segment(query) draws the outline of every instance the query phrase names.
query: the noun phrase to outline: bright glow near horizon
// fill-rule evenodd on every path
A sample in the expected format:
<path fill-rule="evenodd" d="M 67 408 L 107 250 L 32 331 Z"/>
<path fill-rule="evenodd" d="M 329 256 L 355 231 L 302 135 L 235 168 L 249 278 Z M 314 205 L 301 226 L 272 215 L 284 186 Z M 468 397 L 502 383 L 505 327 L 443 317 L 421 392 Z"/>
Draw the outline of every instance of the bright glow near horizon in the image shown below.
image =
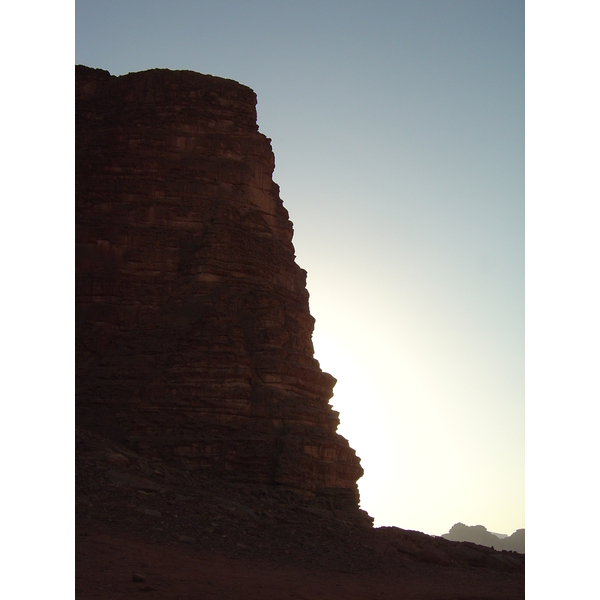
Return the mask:
<path fill-rule="evenodd" d="M 331 403 L 341 416 L 340 431 L 359 455 L 366 473 L 359 483 L 362 505 L 377 523 L 443 535 L 457 521 L 509 535 L 524 525 L 524 2 L 511 0 L 423 2 L 185 2 L 130 1 L 100 3 L 76 0 L 76 62 L 120 74 L 152 68 L 188 69 L 234 79 L 257 92 L 259 130 L 272 139 L 277 166 L 274 175 L 295 230 L 294 241 L 298 264 L 307 270 L 311 312 L 315 318 L 315 358 L 338 380 Z"/>

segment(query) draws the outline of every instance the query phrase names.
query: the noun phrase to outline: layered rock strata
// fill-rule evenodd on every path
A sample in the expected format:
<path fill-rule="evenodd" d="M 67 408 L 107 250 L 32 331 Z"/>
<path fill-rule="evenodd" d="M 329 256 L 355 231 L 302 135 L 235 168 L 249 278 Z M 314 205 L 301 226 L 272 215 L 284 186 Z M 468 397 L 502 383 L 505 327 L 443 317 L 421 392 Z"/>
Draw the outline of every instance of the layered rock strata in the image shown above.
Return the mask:
<path fill-rule="evenodd" d="M 166 459 L 183 468 L 238 482 L 267 484 L 284 488 L 333 509 L 358 512 L 357 479 L 364 473 L 352 448 L 337 432 L 338 416 L 329 403 L 336 379 L 321 370 L 313 355 L 312 336 L 314 321 L 309 312 L 306 273 L 295 262 L 292 225 L 272 177 L 275 162 L 269 139 L 257 131 L 255 92 L 237 82 L 186 71 L 155 70 L 115 77 L 104 71 L 77 66 L 76 75 L 76 423 L 128 445 L 137 452 Z"/>

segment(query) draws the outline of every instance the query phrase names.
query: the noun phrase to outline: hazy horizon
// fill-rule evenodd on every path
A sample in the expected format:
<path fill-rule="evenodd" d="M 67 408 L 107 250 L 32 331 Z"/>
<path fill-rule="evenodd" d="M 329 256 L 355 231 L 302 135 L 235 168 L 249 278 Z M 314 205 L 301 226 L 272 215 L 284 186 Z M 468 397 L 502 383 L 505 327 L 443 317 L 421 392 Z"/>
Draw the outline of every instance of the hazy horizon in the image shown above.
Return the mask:
<path fill-rule="evenodd" d="M 391 525 L 441 536 L 458 522 L 509 535 L 525 526 L 524 472 L 524 185 L 524 2 L 488 1 L 329 3 L 314 4 L 262 2 L 129 2 L 100 4 L 76 0 L 76 63 L 120 74 L 154 68 L 187 69 L 234 79 L 256 91 L 259 130 L 272 140 L 276 163 L 273 178 L 293 222 L 297 263 L 307 271 L 311 313 L 315 318 L 315 358 L 338 380 L 331 403 L 340 413 L 340 431 L 361 458 L 365 474 L 359 481 L 362 507 L 374 517 L 376 526 Z"/>

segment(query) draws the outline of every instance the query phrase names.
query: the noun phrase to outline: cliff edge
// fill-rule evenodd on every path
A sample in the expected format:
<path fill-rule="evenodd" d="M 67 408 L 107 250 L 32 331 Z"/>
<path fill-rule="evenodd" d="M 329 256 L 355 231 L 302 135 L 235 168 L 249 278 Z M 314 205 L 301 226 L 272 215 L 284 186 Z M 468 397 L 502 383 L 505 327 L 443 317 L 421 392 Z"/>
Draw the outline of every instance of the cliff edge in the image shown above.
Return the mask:
<path fill-rule="evenodd" d="M 269 139 L 257 131 L 255 92 L 237 82 L 187 71 L 154 70 L 115 77 L 105 71 L 76 66 L 76 425 L 111 439 L 146 457 L 155 457 L 199 475 L 233 482 L 274 486 L 317 506 L 369 524 L 373 521 L 359 506 L 357 480 L 363 473 L 360 462 L 346 440 L 336 432 L 340 419 L 329 403 L 336 380 L 320 368 L 313 355 L 312 336 L 314 321 L 309 312 L 306 272 L 295 263 L 292 224 L 273 181 L 274 157 Z"/>

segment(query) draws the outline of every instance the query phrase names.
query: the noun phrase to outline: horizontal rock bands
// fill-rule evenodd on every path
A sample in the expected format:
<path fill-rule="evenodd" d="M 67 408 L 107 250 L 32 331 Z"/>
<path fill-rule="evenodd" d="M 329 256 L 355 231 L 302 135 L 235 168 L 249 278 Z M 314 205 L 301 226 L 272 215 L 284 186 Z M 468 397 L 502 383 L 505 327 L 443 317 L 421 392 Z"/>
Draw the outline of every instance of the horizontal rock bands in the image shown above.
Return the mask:
<path fill-rule="evenodd" d="M 115 78 L 105 71 L 76 67 L 76 421 L 148 456 L 162 457 L 185 468 L 228 480 L 282 486 L 303 495 L 326 495 L 329 502 L 359 514 L 357 480 L 362 474 L 360 462 L 346 440 L 336 433 L 339 417 L 329 404 L 336 379 L 322 371 L 313 356 L 312 333 L 315 322 L 309 311 L 305 272 L 295 262 L 292 225 L 272 177 L 275 162 L 269 139 L 257 132 L 255 92 L 235 82 L 185 71 L 154 70 Z"/>

